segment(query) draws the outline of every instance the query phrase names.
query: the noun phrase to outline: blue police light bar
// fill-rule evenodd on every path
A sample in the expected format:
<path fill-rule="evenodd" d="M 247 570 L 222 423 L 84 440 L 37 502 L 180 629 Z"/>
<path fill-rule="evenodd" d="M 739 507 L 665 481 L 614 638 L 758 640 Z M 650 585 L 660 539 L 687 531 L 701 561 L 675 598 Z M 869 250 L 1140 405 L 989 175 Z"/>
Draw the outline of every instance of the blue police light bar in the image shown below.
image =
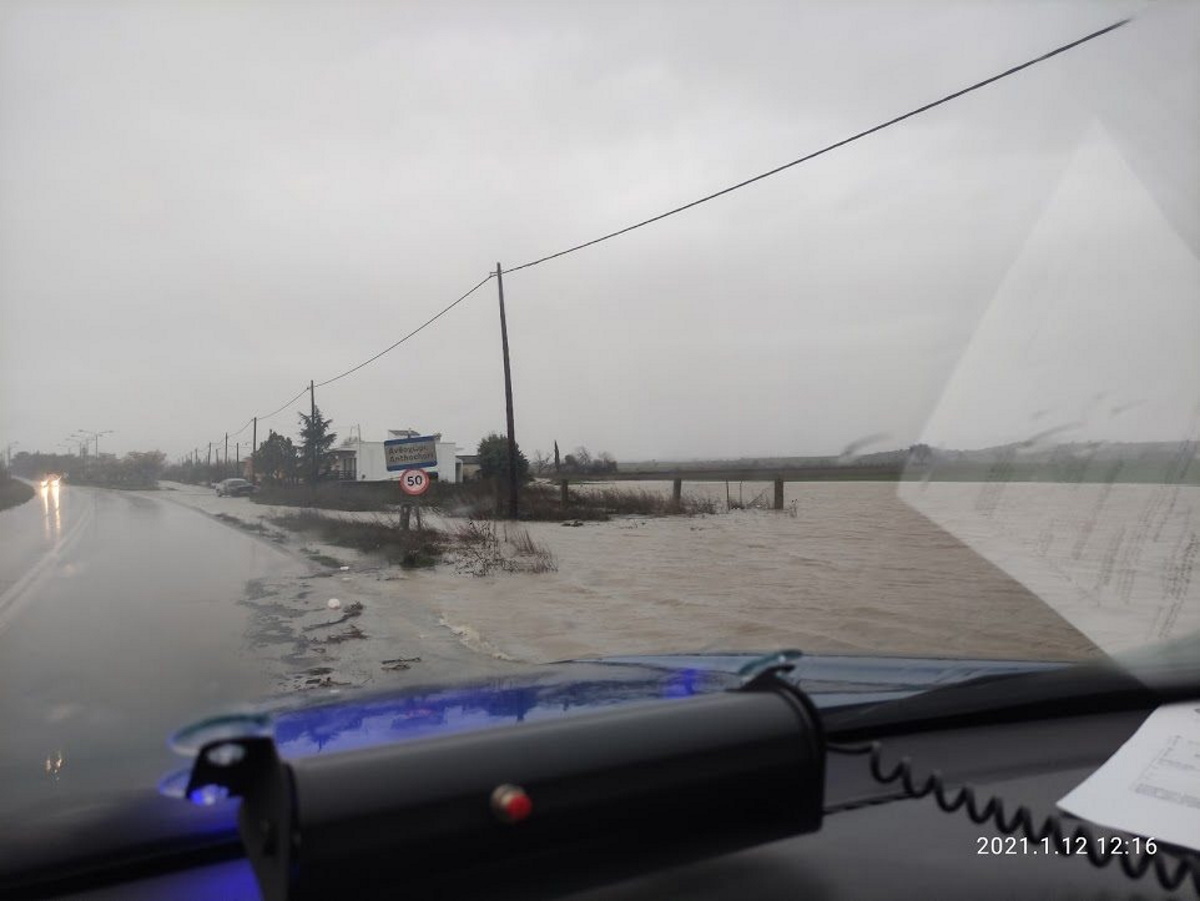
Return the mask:
<path fill-rule="evenodd" d="M 805 695 L 771 670 L 735 691 L 657 702 L 559 720 L 513 725 L 477 732 L 283 761 L 268 736 L 209 742 L 198 755 L 187 792 L 220 790 L 243 798 L 238 824 L 265 901 L 292 901 L 336 897 L 394 899 L 398 894 L 440 897 L 537 898 L 578 890 L 820 829 L 823 808 L 824 742 L 816 712 Z"/>

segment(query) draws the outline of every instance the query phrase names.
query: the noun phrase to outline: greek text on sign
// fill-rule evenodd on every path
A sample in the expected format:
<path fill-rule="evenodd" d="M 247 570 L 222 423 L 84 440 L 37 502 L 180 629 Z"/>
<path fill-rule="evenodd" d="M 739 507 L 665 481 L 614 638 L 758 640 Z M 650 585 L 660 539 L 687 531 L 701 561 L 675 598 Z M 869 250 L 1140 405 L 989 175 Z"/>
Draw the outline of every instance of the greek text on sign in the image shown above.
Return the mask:
<path fill-rule="evenodd" d="M 433 467 L 437 466 L 436 439 L 433 435 L 412 438 L 392 439 L 384 441 L 384 448 L 386 467 L 387 471 L 398 471 L 413 468 Z"/>

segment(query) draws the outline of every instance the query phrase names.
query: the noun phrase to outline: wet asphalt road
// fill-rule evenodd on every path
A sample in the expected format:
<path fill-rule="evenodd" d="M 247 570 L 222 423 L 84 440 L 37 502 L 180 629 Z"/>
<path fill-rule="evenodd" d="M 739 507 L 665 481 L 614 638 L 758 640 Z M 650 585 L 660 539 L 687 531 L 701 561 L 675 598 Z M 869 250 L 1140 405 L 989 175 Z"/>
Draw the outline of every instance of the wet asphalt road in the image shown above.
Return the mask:
<path fill-rule="evenodd" d="M 248 581 L 304 573 L 305 566 L 270 545 L 150 493 L 106 491 L 66 485 L 39 491 L 32 500 L 0 515 L 0 812 L 61 797 L 146 785 L 149 777 L 182 764 L 164 745 L 169 734 L 188 720 L 270 692 L 270 679 L 247 645 L 248 610 L 242 603 Z"/>

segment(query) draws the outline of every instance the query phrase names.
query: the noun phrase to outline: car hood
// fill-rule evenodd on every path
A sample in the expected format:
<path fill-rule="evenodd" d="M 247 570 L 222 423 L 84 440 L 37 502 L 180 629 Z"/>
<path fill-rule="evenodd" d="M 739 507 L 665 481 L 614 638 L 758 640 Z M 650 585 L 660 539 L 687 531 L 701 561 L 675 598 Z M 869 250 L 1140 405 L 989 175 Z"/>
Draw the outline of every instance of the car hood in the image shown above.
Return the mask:
<path fill-rule="evenodd" d="M 791 666 L 785 677 L 800 685 L 824 713 L 850 714 L 889 709 L 892 701 L 916 700 L 931 689 L 992 682 L 1008 676 L 1070 669 L 1067 663 L 807 654 L 786 650 L 769 654 L 727 653 L 671 654 L 563 661 L 502 678 L 481 681 L 417 686 L 381 693 L 309 694 L 222 713 L 184 726 L 169 741 L 180 757 L 178 770 L 165 774 L 158 786 L 101 797 L 63 798 L 62 803 L 28 811 L 0 828 L 0 857 L 8 856 L 9 866 L 0 863 L 0 888 L 63 878 L 63 861 L 71 861 L 70 872 L 88 880 L 151 860 L 199 854 L 232 857 L 240 853 L 236 835 L 236 803 L 197 806 L 182 800 L 193 758 L 206 743 L 235 736 L 272 735 L 282 756 L 294 758 L 569 716 L 631 704 L 652 704 L 735 688 L 770 666 Z"/>
<path fill-rule="evenodd" d="M 934 688 L 979 679 L 1063 668 L 1067 663 L 837 655 L 807 655 L 795 650 L 767 654 L 737 653 L 665 654 L 564 661 L 500 679 L 449 685 L 427 685 L 375 694 L 307 696 L 301 701 L 284 700 L 205 719 L 185 726 L 171 739 L 172 748 L 188 759 L 209 741 L 249 734 L 271 734 L 284 757 L 300 757 L 533 721 L 555 719 L 626 704 L 659 702 L 734 688 L 768 666 L 790 666 L 786 677 L 801 687 L 822 710 L 902 699 Z"/>

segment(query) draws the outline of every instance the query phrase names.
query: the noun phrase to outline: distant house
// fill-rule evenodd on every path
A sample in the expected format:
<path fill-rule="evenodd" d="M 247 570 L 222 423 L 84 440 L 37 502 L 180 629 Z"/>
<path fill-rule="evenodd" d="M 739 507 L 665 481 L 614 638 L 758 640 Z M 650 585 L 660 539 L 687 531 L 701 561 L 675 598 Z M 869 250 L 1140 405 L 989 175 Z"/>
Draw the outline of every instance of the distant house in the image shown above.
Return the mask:
<path fill-rule="evenodd" d="M 480 460 L 478 455 L 460 455 L 457 456 L 458 480 L 463 482 L 475 480 L 480 477 L 481 467 Z"/>
<path fill-rule="evenodd" d="M 328 473 L 329 478 L 339 480 L 357 480 L 357 452 L 353 449 L 343 447 L 330 450 L 330 463 Z"/>

